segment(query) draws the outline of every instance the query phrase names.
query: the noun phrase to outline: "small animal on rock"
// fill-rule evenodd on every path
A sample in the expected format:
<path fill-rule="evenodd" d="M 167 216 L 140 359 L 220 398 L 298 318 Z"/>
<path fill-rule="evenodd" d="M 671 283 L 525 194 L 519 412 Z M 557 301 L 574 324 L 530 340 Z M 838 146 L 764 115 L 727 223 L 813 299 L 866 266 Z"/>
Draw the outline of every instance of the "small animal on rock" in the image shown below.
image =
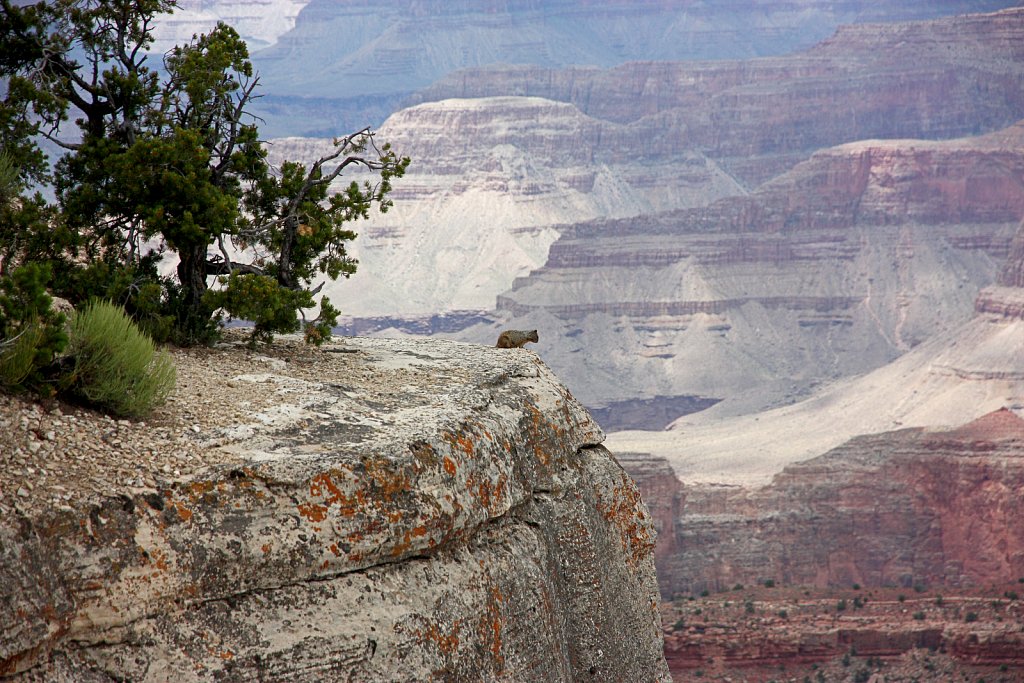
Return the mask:
<path fill-rule="evenodd" d="M 521 348 L 528 342 L 538 343 L 538 335 L 537 330 L 522 331 L 520 330 L 505 330 L 499 336 L 496 345 L 497 348 Z"/>

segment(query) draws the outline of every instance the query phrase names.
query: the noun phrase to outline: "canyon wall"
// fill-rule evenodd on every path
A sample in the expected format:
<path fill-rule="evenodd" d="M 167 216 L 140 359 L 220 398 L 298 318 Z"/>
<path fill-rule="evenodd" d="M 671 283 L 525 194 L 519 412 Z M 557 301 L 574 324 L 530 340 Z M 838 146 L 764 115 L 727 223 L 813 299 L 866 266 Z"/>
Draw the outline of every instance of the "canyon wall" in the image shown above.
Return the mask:
<path fill-rule="evenodd" d="M 737 183 L 714 163 L 687 148 L 656 125 L 644 123 L 629 126 L 593 119 L 569 104 L 534 98 L 498 98 L 451 100 L 417 106 L 395 113 L 377 132 L 377 138 L 413 160 L 406 175 L 394 183 L 392 209 L 356 226 L 361 235 L 350 247 L 361 264 L 352 279 L 327 284 L 325 291 L 349 316 L 429 316 L 450 311 L 491 309 L 497 293 L 511 286 L 515 278 L 542 266 L 563 225 L 597 217 L 621 217 L 706 204 L 715 199 L 744 192 Z M 268 147 L 272 164 L 287 158 L 312 160 L 331 149 L 331 140 L 300 138 L 275 139 Z M 339 186 L 364 177 L 356 173 L 347 175 Z"/>
<path fill-rule="evenodd" d="M 673 130 L 692 148 L 708 155 L 753 186 L 777 174 L 815 150 L 847 142 L 877 138 L 953 138 L 998 129 L 1024 118 L 1024 49 L 1020 37 L 1024 29 L 1024 9 L 1016 8 L 989 14 L 976 14 L 919 22 L 844 26 L 832 37 L 805 51 L 790 55 L 742 61 L 688 62 L 634 62 L 608 69 L 585 67 L 558 69 L 535 66 L 492 67 L 456 72 L 417 94 L 413 101 L 514 94 L 570 102 L 588 115 L 612 121 L 631 122 L 652 116 Z"/>
<path fill-rule="evenodd" d="M 1024 224 L 1019 224 L 997 283 L 980 291 L 971 321 L 920 344 L 894 362 L 860 378 L 840 382 L 797 404 L 738 418 L 713 414 L 719 407 L 677 420 L 667 431 L 615 433 L 609 441 L 640 488 L 660 535 L 655 554 L 664 605 L 666 656 L 677 681 L 717 678 L 769 681 L 785 666 L 790 677 L 822 671 L 827 680 L 868 679 L 876 670 L 892 681 L 945 681 L 957 676 L 988 678 L 1021 667 L 1020 582 L 1024 581 L 1024 533 L 1018 511 L 1024 484 L 1024 287 L 1013 286 L 1023 258 Z"/>
<path fill-rule="evenodd" d="M 798 51 L 830 36 L 841 23 L 890 22 L 995 10 L 1015 4 L 1004 0 L 952 0 L 910 4 L 896 0 L 827 2 L 821 0 L 751 1 L 716 3 L 602 0 L 595 2 L 578 0 L 494 2 L 456 2 L 317 0 L 287 3 L 279 0 L 278 5 L 305 5 L 296 18 L 293 29 L 254 56 L 267 96 L 256 103 L 270 135 L 335 135 L 383 121 L 410 94 L 459 69 L 498 64 L 528 64 L 552 67 L 591 65 L 610 67 L 633 60 L 743 59 Z M 231 0 L 201 3 L 200 15 L 227 19 L 246 18 L 250 13 Z M 188 26 L 195 24 L 195 3 L 184 3 L 188 9 L 170 22 Z M 501 96 L 520 93 L 499 87 L 488 94 Z"/>
<path fill-rule="evenodd" d="M 728 589 L 735 584 L 756 585 L 768 580 L 780 585 L 895 587 L 931 586 L 951 589 L 1006 584 L 1024 576 L 1024 530 L 1018 522 L 1017 504 L 1024 492 L 1024 421 L 1008 409 L 986 415 L 956 430 L 936 431 L 917 428 L 858 437 L 820 457 L 787 466 L 768 486 L 753 491 L 735 487 L 707 485 L 685 487 L 685 501 L 673 526 L 675 553 L 659 562 L 659 578 L 664 596 Z M 652 511 L 665 504 L 651 500 Z"/>
<path fill-rule="evenodd" d="M 396 184 L 396 209 L 359 227 L 360 273 L 329 293 L 348 315 L 347 328 L 391 335 L 423 327 L 412 318 L 442 315 L 475 323 L 460 329 L 429 324 L 429 331 L 469 341 L 492 343 L 501 326 L 543 329 L 539 351 L 587 406 L 601 408 L 629 400 L 734 399 L 734 411 L 748 411 L 798 400 L 825 382 L 877 368 L 924 340 L 968 320 L 979 291 L 995 281 L 1023 209 L 1020 120 L 1024 117 L 1024 10 L 885 26 L 851 27 L 801 54 L 739 62 L 633 63 L 611 69 L 514 67 L 462 72 L 422 93 L 424 103 L 395 114 L 383 128 L 414 161 L 410 176 Z"/>
<path fill-rule="evenodd" d="M 663 433 L 621 433 L 611 441 L 616 450 L 635 454 L 622 460 L 642 488 L 668 552 L 659 552 L 659 579 L 663 596 L 771 582 L 796 586 L 931 586 L 955 589 L 1004 584 L 1024 577 L 1024 529 L 1017 518 L 1017 502 L 1024 493 L 1024 306 L 1024 288 L 1002 284 L 985 288 L 977 299 L 975 317 L 953 332 L 930 339 L 889 365 L 857 379 L 836 385 L 801 403 L 754 415 L 728 419 L 681 419 Z M 1024 257 L 1018 247 L 1024 228 L 1020 223 L 1002 273 L 1014 272 Z"/>
<path fill-rule="evenodd" d="M 183 474 L 152 467 L 135 484 L 102 480 L 96 494 L 70 472 L 85 452 L 72 449 L 27 471 L 45 471 L 0 500 L 0 674 L 13 681 L 196 681 L 214 678 L 277 681 L 537 680 L 670 680 L 664 660 L 653 563 L 654 531 L 634 483 L 603 447 L 598 426 L 534 354 L 438 341 L 349 339 L 316 353 L 316 377 L 300 370 L 312 362 L 309 350 L 262 363 L 251 355 L 238 361 L 270 370 L 207 378 L 222 392 L 251 386 L 264 407 L 214 427 L 188 429 L 184 439 L 216 465 Z M 107 446 L 107 458 L 119 458 L 120 442 Z M 23 459 L 40 451 L 18 447 Z M 187 375 L 193 386 L 205 376 Z"/>
<path fill-rule="evenodd" d="M 947 141 L 868 141 L 823 150 L 748 195 L 720 199 L 707 206 L 615 220 L 599 220 L 567 227 L 550 247 L 547 262 L 498 298 L 497 312 L 514 325 L 546 328 L 540 352 L 561 372 L 580 398 L 592 406 L 636 396 L 699 395 L 745 401 L 745 410 L 793 400 L 822 380 L 863 373 L 887 362 L 937 333 L 952 329 L 971 316 L 979 289 L 996 281 L 1024 211 L 1024 126 L 1017 125 L 990 135 Z"/>

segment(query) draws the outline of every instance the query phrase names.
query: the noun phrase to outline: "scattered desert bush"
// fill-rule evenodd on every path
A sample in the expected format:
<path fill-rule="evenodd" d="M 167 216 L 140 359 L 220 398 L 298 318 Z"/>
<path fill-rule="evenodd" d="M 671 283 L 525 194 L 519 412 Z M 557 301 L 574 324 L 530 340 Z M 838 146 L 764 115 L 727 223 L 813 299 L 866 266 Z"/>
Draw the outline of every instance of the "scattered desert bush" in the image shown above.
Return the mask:
<path fill-rule="evenodd" d="M 167 352 L 158 352 L 152 340 L 138 329 L 121 307 L 104 301 L 95 301 L 88 304 L 74 316 L 71 327 L 69 348 L 73 359 L 73 369 L 67 381 L 70 391 L 96 407 L 120 416 L 143 416 L 165 401 L 175 383 L 175 367 Z"/>

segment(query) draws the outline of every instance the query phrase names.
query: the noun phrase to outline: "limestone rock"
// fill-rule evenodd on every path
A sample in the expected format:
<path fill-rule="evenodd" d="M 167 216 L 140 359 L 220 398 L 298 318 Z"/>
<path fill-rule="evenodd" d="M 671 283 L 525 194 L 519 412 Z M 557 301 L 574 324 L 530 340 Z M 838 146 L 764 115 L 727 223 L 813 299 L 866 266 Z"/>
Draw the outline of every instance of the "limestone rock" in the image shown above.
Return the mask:
<path fill-rule="evenodd" d="M 223 429 L 207 448 L 221 451 L 226 464 L 164 482 L 152 490 L 117 489 L 91 506 L 19 511 L 0 518 L 0 672 L 17 680 L 196 681 L 216 678 L 290 681 L 527 680 L 669 680 L 662 647 L 653 564 L 654 529 L 633 482 L 603 447 L 600 428 L 534 354 L 438 341 L 347 339 L 339 372 L 316 381 L 278 376 L 254 359 L 254 375 L 236 377 L 235 382 L 256 382 L 277 396 L 265 409 Z"/>

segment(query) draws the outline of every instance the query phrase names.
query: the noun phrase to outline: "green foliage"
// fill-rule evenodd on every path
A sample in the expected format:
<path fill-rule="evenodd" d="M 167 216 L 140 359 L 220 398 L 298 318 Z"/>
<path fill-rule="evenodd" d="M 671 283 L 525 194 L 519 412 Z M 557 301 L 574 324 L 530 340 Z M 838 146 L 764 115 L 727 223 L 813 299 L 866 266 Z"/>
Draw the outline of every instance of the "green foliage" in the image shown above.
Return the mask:
<path fill-rule="evenodd" d="M 301 307 L 311 307 L 313 303 L 309 292 L 292 290 L 282 287 L 273 277 L 247 273 L 233 273 L 228 277 L 219 278 L 225 289 L 208 291 L 205 298 L 211 307 L 224 308 L 231 317 L 252 321 L 254 325 L 252 342 L 271 342 L 274 333 L 285 333 L 298 331 L 300 325 L 296 310 Z"/>
<path fill-rule="evenodd" d="M 913 618 L 914 619 L 920 621 L 924 620 L 925 616 L 924 612 L 922 611 L 918 611 L 912 614 Z"/>
<path fill-rule="evenodd" d="M 847 602 L 844 597 L 843 599 L 840 599 L 837 603 L 836 610 L 839 611 L 844 611 L 847 606 Z"/>
<path fill-rule="evenodd" d="M 175 368 L 169 355 L 164 352 L 157 352 L 151 339 L 139 330 L 122 308 L 109 302 L 96 301 L 86 305 L 72 320 L 70 348 L 75 366 L 69 379 L 70 391 L 100 409 L 122 416 L 143 416 L 165 401 L 175 384 Z"/>
<path fill-rule="evenodd" d="M 978 616 L 977 612 L 969 611 L 965 616 L 965 622 L 969 623 L 978 621 Z"/>
<path fill-rule="evenodd" d="M 0 157 L 0 209 L 12 215 L 0 216 L 0 276 L 8 265 L 36 260 L 60 265 L 61 278 L 54 289 L 76 304 L 97 296 L 119 302 L 153 336 L 183 344 L 208 343 L 217 336 L 217 308 L 254 321 L 258 339 L 269 340 L 275 332 L 299 330 L 298 311 L 313 306 L 314 279 L 351 276 L 357 264 L 346 252 L 346 243 L 356 237 L 350 223 L 368 217 L 372 208 L 387 212 L 392 180 L 403 175 L 408 163 L 366 129 L 335 140 L 335 149 L 309 166 L 285 161 L 278 172 L 269 167 L 250 108 L 257 84 L 246 43 L 225 23 L 166 54 L 162 76 L 145 63 L 155 18 L 174 9 L 174 0 L 114 0 L 104 3 L 57 0 L 29 5 L 0 4 L 0 76 L 9 86 L 0 107 L 0 131 L 7 157 Z M 57 163 L 54 186 L 59 206 L 50 208 L 41 198 L 8 200 L 18 180 L 46 178 L 37 139 L 46 136 L 71 151 Z M 317 344 L 328 338 L 339 311 L 324 299 L 319 317 L 305 324 L 306 340 Z M 155 259 L 146 253 L 155 242 L 178 256 L 176 280 L 156 277 Z M 347 168 L 360 169 L 368 179 L 332 193 L 331 185 Z M 227 276 L 226 290 L 207 295 L 210 276 Z M 79 130 L 65 135 L 70 120 Z M 64 267 L 85 261 L 84 269 Z"/>
<path fill-rule="evenodd" d="M 55 213 L 39 193 L 29 197 L 23 196 L 26 186 L 10 144 L 6 144 L 0 151 L 0 276 L 5 276 L 17 265 L 33 262 L 47 263 L 57 261 L 74 242 L 73 235 L 55 220 Z"/>
<path fill-rule="evenodd" d="M 317 318 L 311 321 L 306 322 L 304 326 L 304 335 L 306 343 L 320 346 L 326 341 L 330 340 L 333 327 L 337 325 L 337 318 L 340 313 L 331 303 L 327 296 L 321 298 L 320 307 L 320 312 Z"/>
<path fill-rule="evenodd" d="M 298 331 L 301 325 L 307 343 L 319 345 L 330 338 L 333 326 L 337 324 L 338 311 L 325 296 L 320 303 L 320 315 L 315 319 L 301 324 L 297 311 L 315 306 L 312 293 L 304 289 L 289 289 L 270 276 L 236 272 L 218 279 L 223 289 L 207 291 L 204 300 L 210 308 L 223 308 L 232 319 L 240 319 L 254 322 L 254 328 L 250 342 L 271 342 L 275 333 L 288 333 Z"/>
<path fill-rule="evenodd" d="M 0 277 L 0 384 L 10 389 L 32 389 L 49 396 L 53 392 L 50 369 L 57 355 L 64 349 L 68 340 L 64 329 L 65 317 L 51 309 L 52 298 L 45 292 L 50 270 L 44 265 L 31 263 L 14 270 L 8 277 Z"/>

